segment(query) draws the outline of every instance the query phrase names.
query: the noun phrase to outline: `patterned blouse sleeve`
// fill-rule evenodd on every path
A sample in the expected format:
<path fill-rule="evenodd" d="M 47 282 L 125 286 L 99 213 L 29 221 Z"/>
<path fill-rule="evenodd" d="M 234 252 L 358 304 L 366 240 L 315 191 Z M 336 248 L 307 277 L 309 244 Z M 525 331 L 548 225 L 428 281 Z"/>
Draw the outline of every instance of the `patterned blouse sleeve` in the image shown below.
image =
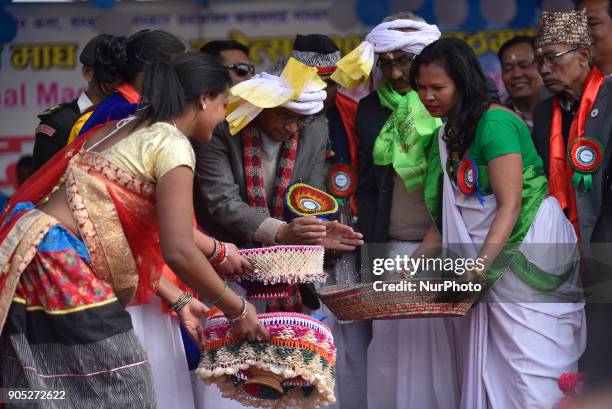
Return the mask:
<path fill-rule="evenodd" d="M 191 144 L 186 136 L 171 126 L 163 126 L 151 136 L 147 143 L 146 155 L 149 159 L 148 166 L 151 176 L 155 180 L 159 180 L 168 172 L 179 166 L 188 166 L 193 172 L 195 168 L 195 155 Z"/>

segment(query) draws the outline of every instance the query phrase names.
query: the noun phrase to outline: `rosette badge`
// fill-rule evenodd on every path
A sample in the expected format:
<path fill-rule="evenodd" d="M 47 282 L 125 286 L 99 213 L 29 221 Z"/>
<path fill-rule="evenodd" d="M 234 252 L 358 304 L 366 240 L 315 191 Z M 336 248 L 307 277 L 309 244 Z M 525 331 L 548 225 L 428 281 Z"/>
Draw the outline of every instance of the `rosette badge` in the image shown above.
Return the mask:
<path fill-rule="evenodd" d="M 357 177 L 353 168 L 350 165 L 339 163 L 331 167 L 328 177 L 328 183 L 330 192 L 337 198 L 344 199 L 348 198 L 355 193 L 357 186 Z"/>
<path fill-rule="evenodd" d="M 301 217 L 312 216 L 324 218 L 328 218 L 337 214 L 339 208 L 338 203 L 334 197 L 325 192 L 303 183 L 298 182 L 290 186 L 287 191 L 285 198 L 285 203 L 286 207 L 291 214 L 296 217 Z"/>
<path fill-rule="evenodd" d="M 599 141 L 593 138 L 586 137 L 582 137 L 575 140 L 568 148 L 568 160 L 574 170 L 574 175 L 572 179 L 572 184 L 577 187 L 581 181 L 584 183 L 584 192 L 592 190 L 593 183 L 591 174 L 598 170 L 602 162 L 604 154 L 604 150 Z"/>
<path fill-rule="evenodd" d="M 484 199 L 480 191 L 478 167 L 475 161 L 470 158 L 465 158 L 460 164 L 457 173 L 457 184 L 460 190 L 463 194 L 470 195 L 476 194 L 478 199 L 481 204 L 484 204 Z"/>

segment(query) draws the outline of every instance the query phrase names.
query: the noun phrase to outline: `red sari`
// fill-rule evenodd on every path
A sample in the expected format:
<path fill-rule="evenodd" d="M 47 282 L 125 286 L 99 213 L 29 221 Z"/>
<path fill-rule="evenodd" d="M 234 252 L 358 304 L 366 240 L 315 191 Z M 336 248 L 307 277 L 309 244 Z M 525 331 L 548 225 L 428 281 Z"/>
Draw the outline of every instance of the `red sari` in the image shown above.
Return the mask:
<path fill-rule="evenodd" d="M 164 271 L 170 272 L 160 254 L 154 202 L 155 184 L 125 171 L 97 153 L 83 151 L 82 146 L 88 137 L 83 137 L 57 154 L 18 190 L 7 207 L 0 230 L 0 258 L 3 267 L 0 273 L 0 381 L 3 387 L 64 390 L 78 408 L 100 408 L 97 398 L 110 399 L 111 394 L 118 407 L 154 407 L 153 385 L 148 359 L 133 331 L 130 318 L 124 307 L 130 304 L 149 303 L 157 290 L 159 279 Z M 80 239 L 54 218 L 33 207 L 45 202 L 45 198 L 64 182 L 70 209 L 80 231 Z"/>

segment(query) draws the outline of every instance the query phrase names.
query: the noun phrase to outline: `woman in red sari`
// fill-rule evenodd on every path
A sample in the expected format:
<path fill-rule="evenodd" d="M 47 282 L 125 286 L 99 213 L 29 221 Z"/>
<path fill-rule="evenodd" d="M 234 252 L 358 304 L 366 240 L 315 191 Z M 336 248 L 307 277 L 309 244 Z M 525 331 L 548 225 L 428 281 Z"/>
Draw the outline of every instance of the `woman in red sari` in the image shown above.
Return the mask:
<path fill-rule="evenodd" d="M 161 278 L 163 270 L 168 268 L 203 297 L 214 302 L 232 321 L 235 335 L 252 340 L 265 340 L 269 335 L 257 320 L 254 308 L 224 285 L 205 255 L 214 251 L 212 241 L 193 229 L 192 187 L 194 155 L 188 138 L 206 142 L 224 117 L 229 77 L 224 67 L 210 57 L 199 53 L 188 53 L 175 58 L 171 62 L 150 66 L 146 70 L 142 97 L 150 106 L 139 116 L 95 128 L 88 135 L 58 154 L 20 189 L 9 204 L 0 232 L 0 384 L 6 388 L 23 388 L 65 391 L 61 407 L 98 408 L 112 402 L 114 407 L 149 408 L 155 405 L 150 369 L 146 355 L 134 334 L 129 316 L 124 307 L 133 301 L 146 302 L 156 293 L 172 302 L 181 303 Z"/>

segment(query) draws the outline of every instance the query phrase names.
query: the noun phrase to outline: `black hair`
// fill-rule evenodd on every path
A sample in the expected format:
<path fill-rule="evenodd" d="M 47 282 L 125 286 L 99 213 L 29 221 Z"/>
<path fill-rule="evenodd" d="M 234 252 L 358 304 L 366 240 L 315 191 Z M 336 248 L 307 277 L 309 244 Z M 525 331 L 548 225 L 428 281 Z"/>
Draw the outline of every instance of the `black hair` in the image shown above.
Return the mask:
<path fill-rule="evenodd" d="M 337 45 L 333 41 L 332 39 L 325 35 L 321 34 L 315 34 L 303 35 L 297 34 L 293 46 L 293 51 L 310 52 L 315 52 L 321 54 L 331 54 L 340 51 Z"/>
<path fill-rule="evenodd" d="M 473 142 L 475 131 L 478 123 L 490 104 L 499 101 L 496 93 L 492 91 L 490 82 L 485 75 L 479 62 L 472 48 L 463 40 L 452 38 L 442 38 L 425 47 L 422 51 L 413 61 L 409 76 L 413 89 L 418 90 L 417 79 L 421 65 L 434 63 L 443 68 L 454 83 L 457 93 L 456 103 L 449 114 L 445 127 L 445 139 L 449 150 L 464 153 Z"/>
<path fill-rule="evenodd" d="M 132 83 L 139 73 L 143 72 L 148 65 L 166 61 L 177 55 L 185 53 L 186 49 L 185 43 L 177 37 L 172 34 L 162 30 L 146 29 L 148 30 L 142 30 L 134 34 L 127 39 L 126 55 L 127 59 L 121 70 L 124 82 Z"/>
<path fill-rule="evenodd" d="M 102 34 L 95 37 L 86 44 L 81 53 L 79 59 L 82 64 L 93 68 L 93 85 L 98 88 L 103 95 L 108 95 L 122 79 L 121 70 L 124 65 L 127 61 L 126 49 L 128 40 L 124 37 L 117 37 L 107 34 Z"/>
<path fill-rule="evenodd" d="M 227 69 L 212 56 L 198 52 L 189 52 L 175 57 L 168 62 L 161 62 L 149 65 L 145 68 L 143 88 L 141 96 L 143 102 L 150 105 L 144 111 L 138 123 L 149 122 L 168 121 L 183 114 L 186 110 L 189 104 L 197 104 L 200 97 L 203 94 L 214 98 L 229 88 L 231 81 Z"/>
<path fill-rule="evenodd" d="M 534 37 L 522 35 L 518 35 L 510 39 L 503 44 L 500 48 L 498 52 L 498 57 L 501 63 L 503 54 L 510 48 L 520 44 L 525 44 L 529 45 L 533 49 L 535 49 L 534 44 Z"/>
<path fill-rule="evenodd" d="M 16 166 L 17 169 L 24 167 L 28 167 L 33 168 L 34 165 L 33 156 L 29 155 L 24 155 L 17 161 Z"/>
<path fill-rule="evenodd" d="M 199 49 L 202 52 L 208 54 L 218 59 L 220 59 L 222 51 L 231 50 L 238 50 L 244 52 L 248 57 L 250 49 L 245 45 L 234 40 L 215 40 L 207 43 Z"/>

